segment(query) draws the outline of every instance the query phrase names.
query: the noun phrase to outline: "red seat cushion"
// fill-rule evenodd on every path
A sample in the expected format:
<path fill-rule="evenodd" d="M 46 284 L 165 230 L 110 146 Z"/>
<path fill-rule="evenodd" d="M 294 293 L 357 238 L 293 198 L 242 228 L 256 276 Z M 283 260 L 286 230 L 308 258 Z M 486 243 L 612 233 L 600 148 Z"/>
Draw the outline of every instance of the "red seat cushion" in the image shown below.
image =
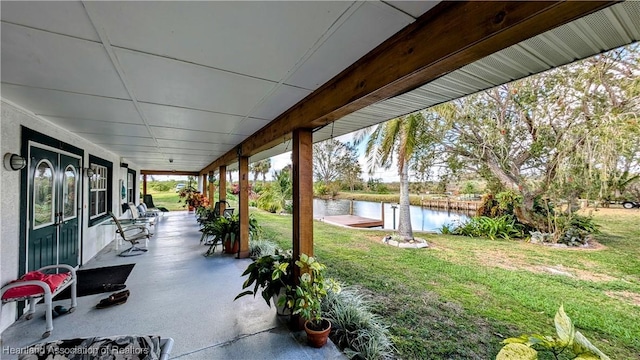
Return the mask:
<path fill-rule="evenodd" d="M 21 282 L 33 280 L 39 280 L 44 282 L 49 285 L 52 293 L 68 278 L 71 276 L 71 273 L 51 274 L 47 274 L 37 271 L 32 271 L 22 276 L 20 279 L 12 281 L 11 283 Z M 8 299 L 21 298 L 45 293 L 41 287 L 34 285 L 27 285 L 8 290 L 2 297 L 3 300 Z"/>

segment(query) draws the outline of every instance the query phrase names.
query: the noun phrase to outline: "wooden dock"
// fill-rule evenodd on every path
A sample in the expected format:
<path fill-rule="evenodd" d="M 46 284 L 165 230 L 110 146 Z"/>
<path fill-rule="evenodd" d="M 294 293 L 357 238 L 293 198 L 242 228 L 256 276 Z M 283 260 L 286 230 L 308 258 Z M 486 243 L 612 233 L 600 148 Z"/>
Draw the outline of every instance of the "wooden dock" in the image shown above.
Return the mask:
<path fill-rule="evenodd" d="M 353 215 L 336 215 L 334 216 L 325 216 L 322 220 L 326 222 L 340 225 L 360 228 L 383 227 L 385 221 L 378 219 L 374 219 Z"/>

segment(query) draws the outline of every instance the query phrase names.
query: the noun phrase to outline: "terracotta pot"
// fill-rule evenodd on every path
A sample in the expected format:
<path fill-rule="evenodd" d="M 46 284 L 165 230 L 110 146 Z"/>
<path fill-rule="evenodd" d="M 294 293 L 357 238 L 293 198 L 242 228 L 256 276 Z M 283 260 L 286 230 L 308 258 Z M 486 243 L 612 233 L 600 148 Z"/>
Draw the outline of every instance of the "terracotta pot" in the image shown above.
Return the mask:
<path fill-rule="evenodd" d="M 238 252 L 239 250 L 239 245 L 240 247 L 239 241 L 236 240 L 234 235 L 228 235 L 224 243 L 224 252 L 228 254 L 234 254 Z M 233 246 L 231 237 L 233 237 L 235 241 L 233 241 Z"/>
<path fill-rule="evenodd" d="M 188 212 L 193 212 L 195 209 L 193 206 L 189 205 L 188 208 Z"/>
<path fill-rule="evenodd" d="M 322 322 L 321 322 L 323 330 L 317 330 L 309 329 L 309 325 L 310 321 L 305 321 L 304 328 L 307 335 L 307 340 L 309 345 L 316 348 L 320 348 L 326 344 L 331 328 L 331 324 L 327 319 L 322 319 Z"/>

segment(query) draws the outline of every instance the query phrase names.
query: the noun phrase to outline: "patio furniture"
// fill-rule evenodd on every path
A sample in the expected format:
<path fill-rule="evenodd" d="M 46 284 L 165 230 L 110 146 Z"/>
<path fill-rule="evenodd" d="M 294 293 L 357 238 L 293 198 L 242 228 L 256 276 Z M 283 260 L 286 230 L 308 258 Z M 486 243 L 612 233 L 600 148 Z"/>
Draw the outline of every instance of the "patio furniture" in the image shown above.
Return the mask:
<path fill-rule="evenodd" d="M 144 202 L 140 202 L 140 203 L 137 207 L 139 213 L 144 217 L 159 217 L 160 215 L 164 215 L 164 212 L 161 211 L 157 209 L 148 209 L 145 203 Z"/>
<path fill-rule="evenodd" d="M 75 268 L 65 264 L 59 264 L 46 266 L 34 271 L 29 272 L 17 280 L 11 282 L 0 289 L 0 296 L 3 304 L 10 302 L 28 300 L 29 302 L 29 310 L 25 316 L 25 320 L 30 320 L 35 312 L 35 306 L 40 299 L 44 298 L 46 309 L 45 317 L 46 321 L 46 326 L 45 333 L 41 336 L 44 338 L 48 337 L 53 329 L 52 315 L 52 298 L 59 293 L 71 285 L 71 306 L 68 312 L 72 313 L 77 305 L 77 278 Z M 65 273 L 48 274 L 43 271 L 62 268 L 69 271 Z"/>
<path fill-rule="evenodd" d="M 152 195 L 148 194 L 145 194 L 143 197 L 143 201 L 147 207 L 147 210 L 158 210 L 162 212 L 162 213 L 166 212 L 170 211 L 169 210 L 163 207 L 157 207 L 154 205 Z"/>
<path fill-rule="evenodd" d="M 60 340 L 43 343 L 35 344 L 21 350 L 19 359 L 29 360 L 50 359 L 55 357 L 56 360 L 61 360 L 73 358 L 110 359 L 151 359 L 168 360 L 174 343 L 173 338 L 163 338 L 157 335 L 137 336 L 139 335 L 118 335 L 120 336 L 98 337 L 92 337 Z"/>
<path fill-rule="evenodd" d="M 112 220 L 117 227 L 116 233 L 120 235 L 124 241 L 131 243 L 131 247 L 125 250 L 117 255 L 124 257 L 141 255 L 144 252 L 148 251 L 148 249 L 144 249 L 137 246 L 139 244 L 139 240 L 144 239 L 148 240 L 152 235 L 149 230 L 146 226 L 131 226 L 124 229 L 119 219 L 117 219 L 113 213 L 109 212 L 109 214 L 112 218 Z"/>
<path fill-rule="evenodd" d="M 128 203 L 127 205 L 132 219 L 138 220 L 146 222 L 151 226 L 155 225 L 155 222 L 157 215 L 151 212 L 141 212 L 138 206 L 137 208 L 134 203 Z M 144 206 L 143 209 L 144 211 Z"/>

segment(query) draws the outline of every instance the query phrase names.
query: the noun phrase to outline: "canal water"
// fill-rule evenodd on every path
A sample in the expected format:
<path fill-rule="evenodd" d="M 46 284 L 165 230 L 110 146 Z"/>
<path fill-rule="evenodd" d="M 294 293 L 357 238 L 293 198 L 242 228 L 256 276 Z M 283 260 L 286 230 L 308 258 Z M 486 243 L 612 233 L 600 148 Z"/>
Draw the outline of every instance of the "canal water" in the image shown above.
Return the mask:
<path fill-rule="evenodd" d="M 456 212 L 439 209 L 431 209 L 418 206 L 410 206 L 412 229 L 415 231 L 439 231 L 444 224 L 452 224 L 467 220 L 473 213 Z M 314 199 L 314 218 L 320 219 L 325 216 L 340 215 L 349 215 L 351 200 L 332 200 Z M 379 202 L 353 201 L 353 215 L 376 219 L 382 219 L 381 210 L 382 206 Z M 385 220 L 384 229 L 394 229 L 394 211 L 391 204 L 384 203 Z M 400 209 L 396 208 L 395 213 L 395 226 L 397 227 Z"/>

